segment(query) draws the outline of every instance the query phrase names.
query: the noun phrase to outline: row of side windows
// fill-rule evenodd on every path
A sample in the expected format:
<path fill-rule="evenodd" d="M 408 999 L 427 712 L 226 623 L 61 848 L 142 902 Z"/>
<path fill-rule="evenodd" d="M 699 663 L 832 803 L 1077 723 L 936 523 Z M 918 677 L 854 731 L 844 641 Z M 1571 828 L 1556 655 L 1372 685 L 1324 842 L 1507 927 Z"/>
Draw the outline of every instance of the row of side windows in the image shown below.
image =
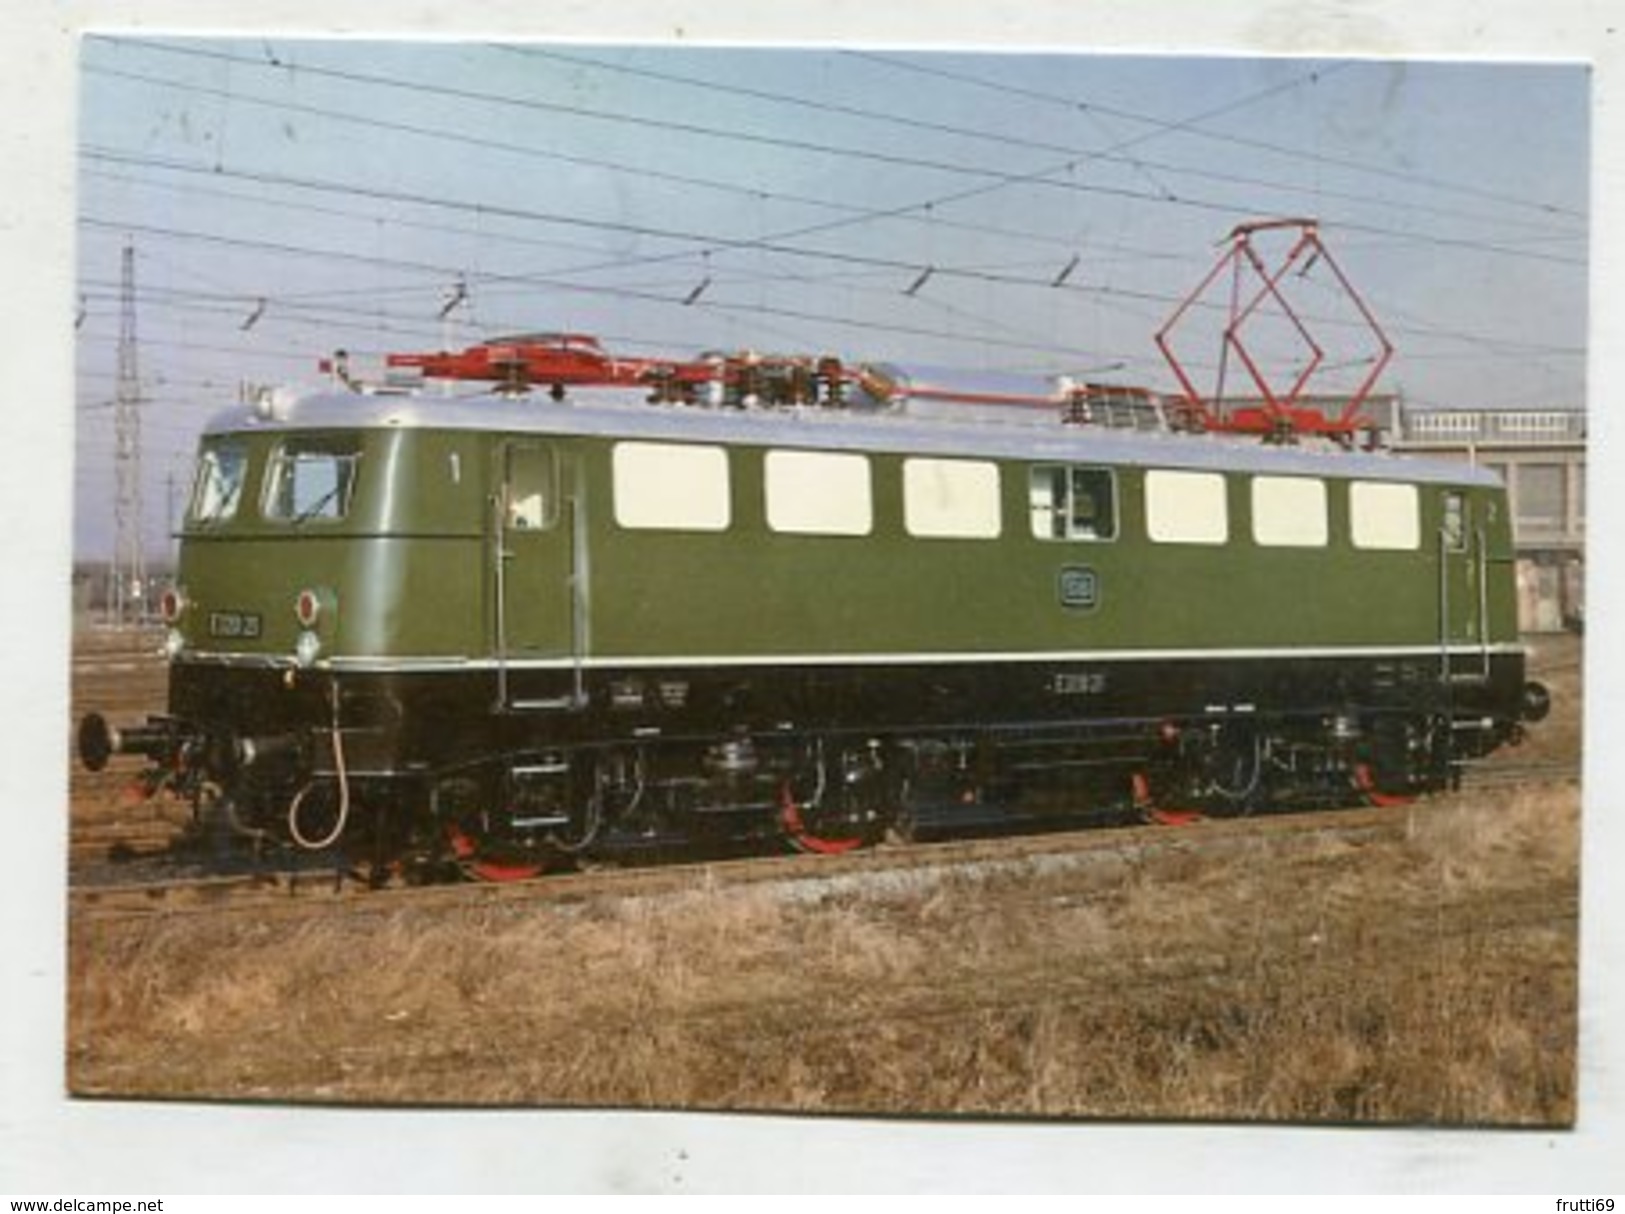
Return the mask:
<path fill-rule="evenodd" d="M 732 525 L 728 454 L 724 447 L 623 441 L 613 451 L 614 516 L 622 528 L 718 532 Z M 869 457 L 863 454 L 772 450 L 763 459 L 766 521 L 775 533 L 863 537 L 874 530 L 874 497 Z M 993 539 L 1002 533 L 1000 468 L 989 461 L 911 457 L 901 461 L 905 531 L 914 537 Z M 1027 469 L 1030 533 L 1037 539 L 1059 541 L 1113 541 L 1120 532 L 1119 476 L 1113 468 L 1044 463 Z M 1215 472 L 1155 469 L 1144 472 L 1145 521 L 1148 538 L 1159 544 L 1223 545 L 1231 540 L 1226 475 Z M 1314 477 L 1261 475 L 1250 478 L 1252 540 L 1263 547 L 1316 548 L 1331 542 L 1327 482 Z M 1420 500 L 1415 484 L 1355 481 L 1349 483 L 1349 537 L 1356 549 L 1415 550 L 1421 545 Z M 1451 492 L 1446 501 L 1459 511 L 1461 497 Z"/>
<path fill-rule="evenodd" d="M 628 442 L 617 444 L 613 454 L 614 515 L 620 527 L 632 529 L 722 531 L 731 524 L 727 452 L 719 447 Z M 874 502 L 869 458 L 861 454 L 776 450 L 764 454 L 765 517 L 771 530 L 791 535 L 866 536 L 874 529 Z M 904 521 L 909 534 L 920 537 L 995 538 L 1001 533 L 998 467 L 990 462 L 915 458 L 903 461 Z"/>

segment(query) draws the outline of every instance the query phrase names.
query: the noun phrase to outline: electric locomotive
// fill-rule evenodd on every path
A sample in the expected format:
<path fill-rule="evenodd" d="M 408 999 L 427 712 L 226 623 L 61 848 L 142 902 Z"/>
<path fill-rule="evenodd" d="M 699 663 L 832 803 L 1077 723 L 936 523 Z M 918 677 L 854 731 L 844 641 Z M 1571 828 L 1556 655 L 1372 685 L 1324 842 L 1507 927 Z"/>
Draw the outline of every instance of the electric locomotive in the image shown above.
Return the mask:
<path fill-rule="evenodd" d="M 292 400 L 273 395 L 218 416 L 202 436 L 174 587 L 163 598 L 170 691 L 165 714 L 122 728 L 93 713 L 78 728 L 81 760 L 94 770 L 118 753 L 145 757 L 148 786 L 190 799 L 201 822 L 252 841 L 431 871 L 452 863 L 483 879 L 530 876 L 572 857 L 778 842 L 827 853 L 898 835 L 1190 811 L 1228 814 L 1409 796 L 1449 786 L 1463 763 L 1515 740 L 1546 699 L 1526 678 L 1516 627 L 1510 514 L 1498 479 L 1466 465 L 1176 433 L 1148 394 L 980 380 L 957 387 L 827 359 L 708 358 L 686 364 L 619 363 L 576 334 L 527 339 L 570 364 L 541 396 L 521 341 L 465 351 L 496 386 L 465 395 L 363 390 L 340 365 L 338 389 Z M 975 415 L 975 403 L 1026 413 L 1026 425 Z M 457 373 L 432 359 L 401 360 L 422 372 Z"/>

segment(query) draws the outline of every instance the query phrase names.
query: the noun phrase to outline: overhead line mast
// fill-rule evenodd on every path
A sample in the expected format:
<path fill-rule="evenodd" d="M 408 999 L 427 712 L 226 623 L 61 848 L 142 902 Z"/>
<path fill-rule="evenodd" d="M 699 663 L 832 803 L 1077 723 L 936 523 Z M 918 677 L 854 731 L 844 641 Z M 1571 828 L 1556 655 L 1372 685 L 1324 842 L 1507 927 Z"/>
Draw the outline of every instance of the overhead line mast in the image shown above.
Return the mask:
<path fill-rule="evenodd" d="M 117 383 L 115 399 L 115 544 L 110 579 L 109 609 L 111 622 L 117 627 L 141 618 L 146 581 L 143 542 L 144 518 L 142 486 L 141 398 L 137 341 L 133 242 L 127 241 L 122 251 L 120 295 L 120 331 L 117 352 Z"/>

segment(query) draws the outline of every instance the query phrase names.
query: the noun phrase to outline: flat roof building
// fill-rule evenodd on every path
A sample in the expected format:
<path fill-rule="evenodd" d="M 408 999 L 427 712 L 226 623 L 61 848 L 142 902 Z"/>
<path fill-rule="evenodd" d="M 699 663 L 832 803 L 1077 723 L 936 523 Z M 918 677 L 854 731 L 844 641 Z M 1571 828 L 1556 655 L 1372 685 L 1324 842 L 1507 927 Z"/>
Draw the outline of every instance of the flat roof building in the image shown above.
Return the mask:
<path fill-rule="evenodd" d="M 1584 615 L 1585 458 L 1586 414 L 1574 409 L 1473 410 L 1400 408 L 1389 440 L 1394 449 L 1463 460 L 1500 474 L 1507 485 L 1518 564 L 1520 625 L 1525 631 L 1540 632 L 1580 626 Z"/>
<path fill-rule="evenodd" d="M 1527 632 L 1553 632 L 1582 626 L 1584 614 L 1586 415 L 1583 410 L 1555 408 L 1501 409 L 1413 408 L 1395 394 L 1374 394 L 1363 402 L 1359 412 L 1368 424 L 1360 436 L 1361 443 L 1443 459 L 1458 459 L 1499 474 L 1507 486 L 1518 569 L 1520 628 Z M 1341 398 L 1308 396 L 1293 402 L 1336 418 L 1346 402 Z M 1219 412 L 1262 404 L 1257 397 L 1227 401 Z"/>

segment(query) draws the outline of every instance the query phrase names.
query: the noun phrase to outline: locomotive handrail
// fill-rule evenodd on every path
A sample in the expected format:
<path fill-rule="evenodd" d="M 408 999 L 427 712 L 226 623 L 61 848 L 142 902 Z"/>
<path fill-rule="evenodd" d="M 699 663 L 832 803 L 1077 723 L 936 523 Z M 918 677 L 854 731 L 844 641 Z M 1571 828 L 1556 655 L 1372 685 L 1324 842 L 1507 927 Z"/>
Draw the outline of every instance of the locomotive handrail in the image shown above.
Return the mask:
<path fill-rule="evenodd" d="M 1489 651 L 1488 584 L 1488 547 L 1485 529 L 1480 526 L 1475 529 L 1476 552 L 1475 559 L 1479 601 L 1478 612 L 1478 630 L 1480 646 L 1480 680 L 1488 681 L 1492 672 Z"/>
<path fill-rule="evenodd" d="M 1449 574 L 1449 541 L 1443 525 L 1437 530 L 1440 665 L 1439 674 L 1440 682 L 1448 688 L 1452 682 L 1451 659 Z"/>

